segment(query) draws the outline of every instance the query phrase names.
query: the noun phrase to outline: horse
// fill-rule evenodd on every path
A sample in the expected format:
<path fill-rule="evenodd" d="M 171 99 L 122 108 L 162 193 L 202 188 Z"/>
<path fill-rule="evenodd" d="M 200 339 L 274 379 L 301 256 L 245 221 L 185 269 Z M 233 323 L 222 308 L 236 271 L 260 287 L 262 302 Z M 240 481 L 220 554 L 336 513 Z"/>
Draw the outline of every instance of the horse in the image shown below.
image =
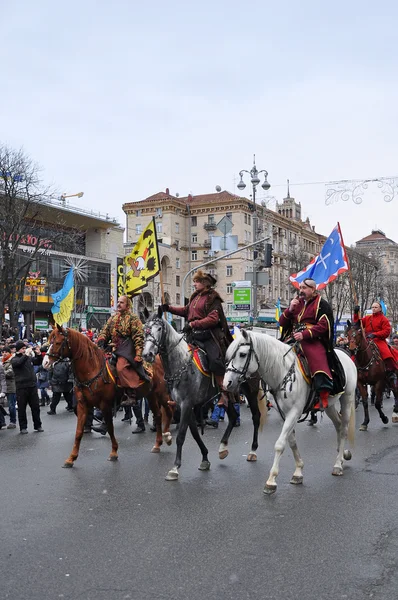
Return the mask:
<path fill-rule="evenodd" d="M 347 321 L 348 327 L 346 333 L 348 340 L 348 348 L 354 357 L 358 372 L 358 387 L 362 400 L 364 411 L 364 420 L 359 429 L 361 431 L 367 431 L 370 419 L 369 414 L 367 385 L 374 386 L 375 400 L 375 407 L 378 412 L 383 424 L 388 424 L 389 418 L 384 414 L 382 406 L 383 394 L 386 384 L 386 371 L 384 362 L 381 357 L 376 344 L 371 340 L 367 340 L 362 326 L 360 321 L 353 323 Z M 396 399 L 398 398 L 396 384 L 392 390 Z"/>
<path fill-rule="evenodd" d="M 264 488 L 264 494 L 271 494 L 277 491 L 276 479 L 279 472 L 279 463 L 287 441 L 293 453 L 296 467 L 290 483 L 297 485 L 303 483 L 303 461 L 299 453 L 295 435 L 295 426 L 305 410 L 310 392 L 310 387 L 301 371 L 297 356 L 290 346 L 268 335 L 242 330 L 227 350 L 227 366 L 224 378 L 224 387 L 228 390 L 236 389 L 240 379 L 258 371 L 274 396 L 275 404 L 284 422 L 281 432 L 275 444 L 275 454 L 272 467 Z M 355 366 L 349 356 L 343 350 L 336 350 L 345 372 L 346 384 L 344 393 L 329 397 L 329 405 L 325 412 L 334 424 L 337 434 L 338 454 L 331 475 L 339 476 L 343 475 L 343 458 L 350 461 L 352 452 L 343 449 L 347 438 L 353 445 L 355 428 L 355 392 L 357 377 Z M 340 399 L 340 413 L 336 407 L 336 399 Z"/>
<path fill-rule="evenodd" d="M 112 444 L 112 448 L 108 461 L 114 461 L 118 460 L 118 444 L 115 437 L 112 416 L 114 406 L 119 404 L 124 390 L 117 385 L 115 378 L 108 367 L 103 351 L 86 336 L 75 330 L 57 326 L 49 336 L 49 349 L 43 360 L 43 367 L 48 369 L 58 360 L 69 357 L 72 361 L 75 384 L 74 390 L 77 401 L 77 422 L 74 446 L 70 455 L 62 467 L 71 468 L 78 457 L 80 445 L 89 408 L 97 407 L 101 410 Z M 153 372 L 153 378 L 150 385 L 146 385 L 145 395 L 149 401 L 149 406 L 153 413 L 156 427 L 156 440 L 151 452 L 159 454 L 163 439 L 169 446 L 172 442 L 172 437 L 169 430 L 173 414 L 164 379 L 164 372 L 160 359 L 154 363 Z M 162 427 L 161 408 L 165 418 L 164 432 L 162 437 Z"/>
<path fill-rule="evenodd" d="M 174 329 L 162 316 L 161 308 L 150 316 L 146 310 L 145 334 L 143 358 L 149 362 L 153 362 L 159 353 L 164 367 L 166 380 L 173 400 L 180 406 L 181 412 L 179 430 L 176 440 L 177 447 L 176 456 L 173 468 L 167 472 L 166 480 L 171 481 L 177 480 L 182 462 L 181 455 L 188 427 L 202 454 L 202 460 L 198 470 L 205 471 L 210 470 L 210 463 L 208 459 L 208 450 L 199 434 L 193 408 L 202 406 L 218 397 L 218 390 L 212 382 L 212 378 L 200 370 L 194 365 L 192 355 L 183 335 L 178 334 Z M 248 462 L 255 462 L 257 458 L 256 451 L 258 447 L 258 431 L 267 413 L 267 409 L 265 405 L 265 395 L 259 388 L 259 379 L 256 375 L 250 382 L 242 383 L 241 388 L 247 399 L 252 415 L 254 432 L 251 450 L 247 457 Z M 230 401 L 227 408 L 228 425 L 222 437 L 219 449 L 219 459 L 225 459 L 228 455 L 228 440 L 237 419 L 237 414 L 233 405 Z"/>

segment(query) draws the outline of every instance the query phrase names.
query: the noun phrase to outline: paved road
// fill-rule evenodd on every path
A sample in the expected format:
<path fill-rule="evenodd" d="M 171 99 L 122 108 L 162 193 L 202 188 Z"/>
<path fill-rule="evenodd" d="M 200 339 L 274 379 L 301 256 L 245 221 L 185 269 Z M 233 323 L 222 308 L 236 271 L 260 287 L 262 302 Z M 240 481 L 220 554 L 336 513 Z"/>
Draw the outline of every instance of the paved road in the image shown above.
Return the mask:
<path fill-rule="evenodd" d="M 106 462 L 110 449 L 109 439 L 93 434 L 84 437 L 80 459 L 71 471 L 60 468 L 70 451 L 74 428 L 74 417 L 62 409 L 56 417 L 43 416 L 44 433 L 21 436 L 13 430 L 0 431 L 0 489 L 1 517 L 0 530 L 1 598 L 40 600 L 167 599 L 180 600 L 227 599 L 318 600 L 397 599 L 398 580 L 396 572 L 398 541 L 396 521 L 398 485 L 398 426 L 383 426 L 372 410 L 370 432 L 358 434 L 352 462 L 347 464 L 344 478 L 330 476 L 335 457 L 335 432 L 326 418 L 318 427 L 299 426 L 298 441 L 305 464 L 305 483 L 298 487 L 289 485 L 294 463 L 289 449 L 283 459 L 277 495 L 265 497 L 261 491 L 272 461 L 272 448 L 281 425 L 274 410 L 260 439 L 259 460 L 255 465 L 245 461 L 252 430 L 247 409 L 243 409 L 243 425 L 233 433 L 230 456 L 222 462 L 216 457 L 221 430 L 205 430 L 205 440 L 210 450 L 211 470 L 203 473 L 197 470 L 201 458 L 189 437 L 183 456 L 184 461 L 179 482 L 166 482 L 164 476 L 173 463 L 175 446 L 163 450 L 159 456 L 150 453 L 153 434 L 131 435 L 131 427 L 117 420 L 116 431 L 120 446 L 119 463 Z"/>

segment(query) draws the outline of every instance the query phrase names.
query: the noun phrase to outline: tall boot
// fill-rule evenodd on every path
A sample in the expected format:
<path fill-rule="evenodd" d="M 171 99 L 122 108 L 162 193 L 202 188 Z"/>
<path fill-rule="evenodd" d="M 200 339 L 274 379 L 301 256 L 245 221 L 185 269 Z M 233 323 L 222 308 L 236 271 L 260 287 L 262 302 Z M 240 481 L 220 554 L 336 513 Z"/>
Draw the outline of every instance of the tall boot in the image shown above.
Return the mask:
<path fill-rule="evenodd" d="M 328 399 L 330 394 L 328 389 L 321 389 L 319 392 L 319 401 L 315 403 L 314 407 L 312 408 L 315 410 L 323 410 L 328 407 Z"/>
<path fill-rule="evenodd" d="M 224 376 L 222 375 L 215 375 L 215 379 L 221 393 L 219 400 L 217 403 L 218 406 L 223 406 L 227 407 L 228 405 L 228 399 L 229 401 L 228 393 L 224 390 L 223 383 Z"/>

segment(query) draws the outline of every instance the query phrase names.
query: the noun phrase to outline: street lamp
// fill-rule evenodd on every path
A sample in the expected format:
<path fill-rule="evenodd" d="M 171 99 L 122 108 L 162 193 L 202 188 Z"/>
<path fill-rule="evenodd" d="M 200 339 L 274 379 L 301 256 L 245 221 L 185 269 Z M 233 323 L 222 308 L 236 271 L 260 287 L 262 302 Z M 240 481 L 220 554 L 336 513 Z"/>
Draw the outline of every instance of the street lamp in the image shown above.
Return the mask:
<path fill-rule="evenodd" d="M 264 174 L 264 180 L 261 186 L 264 191 L 268 191 L 271 187 L 268 181 L 268 172 L 265 170 L 258 171 L 255 162 L 255 154 L 253 160 L 253 166 L 250 171 L 246 170 L 242 170 L 239 172 L 240 180 L 237 186 L 240 191 L 242 191 L 247 187 L 243 179 L 243 174 L 246 173 L 250 175 L 250 179 L 252 186 L 253 214 L 253 242 L 255 242 L 257 238 L 258 224 L 258 219 L 256 201 L 256 189 L 260 182 L 259 174 Z M 258 252 L 255 251 L 253 263 L 253 318 L 257 318 L 257 268 Z"/>

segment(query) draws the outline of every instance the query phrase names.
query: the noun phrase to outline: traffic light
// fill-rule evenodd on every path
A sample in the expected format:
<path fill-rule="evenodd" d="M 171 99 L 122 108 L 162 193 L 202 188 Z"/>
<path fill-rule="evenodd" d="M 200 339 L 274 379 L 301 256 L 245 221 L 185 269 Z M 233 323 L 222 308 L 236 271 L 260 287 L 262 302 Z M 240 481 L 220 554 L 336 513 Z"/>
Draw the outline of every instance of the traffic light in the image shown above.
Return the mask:
<path fill-rule="evenodd" d="M 268 242 L 265 246 L 265 259 L 264 264 L 265 268 L 268 268 L 272 266 L 272 251 L 273 249 L 272 244 L 268 244 Z"/>

